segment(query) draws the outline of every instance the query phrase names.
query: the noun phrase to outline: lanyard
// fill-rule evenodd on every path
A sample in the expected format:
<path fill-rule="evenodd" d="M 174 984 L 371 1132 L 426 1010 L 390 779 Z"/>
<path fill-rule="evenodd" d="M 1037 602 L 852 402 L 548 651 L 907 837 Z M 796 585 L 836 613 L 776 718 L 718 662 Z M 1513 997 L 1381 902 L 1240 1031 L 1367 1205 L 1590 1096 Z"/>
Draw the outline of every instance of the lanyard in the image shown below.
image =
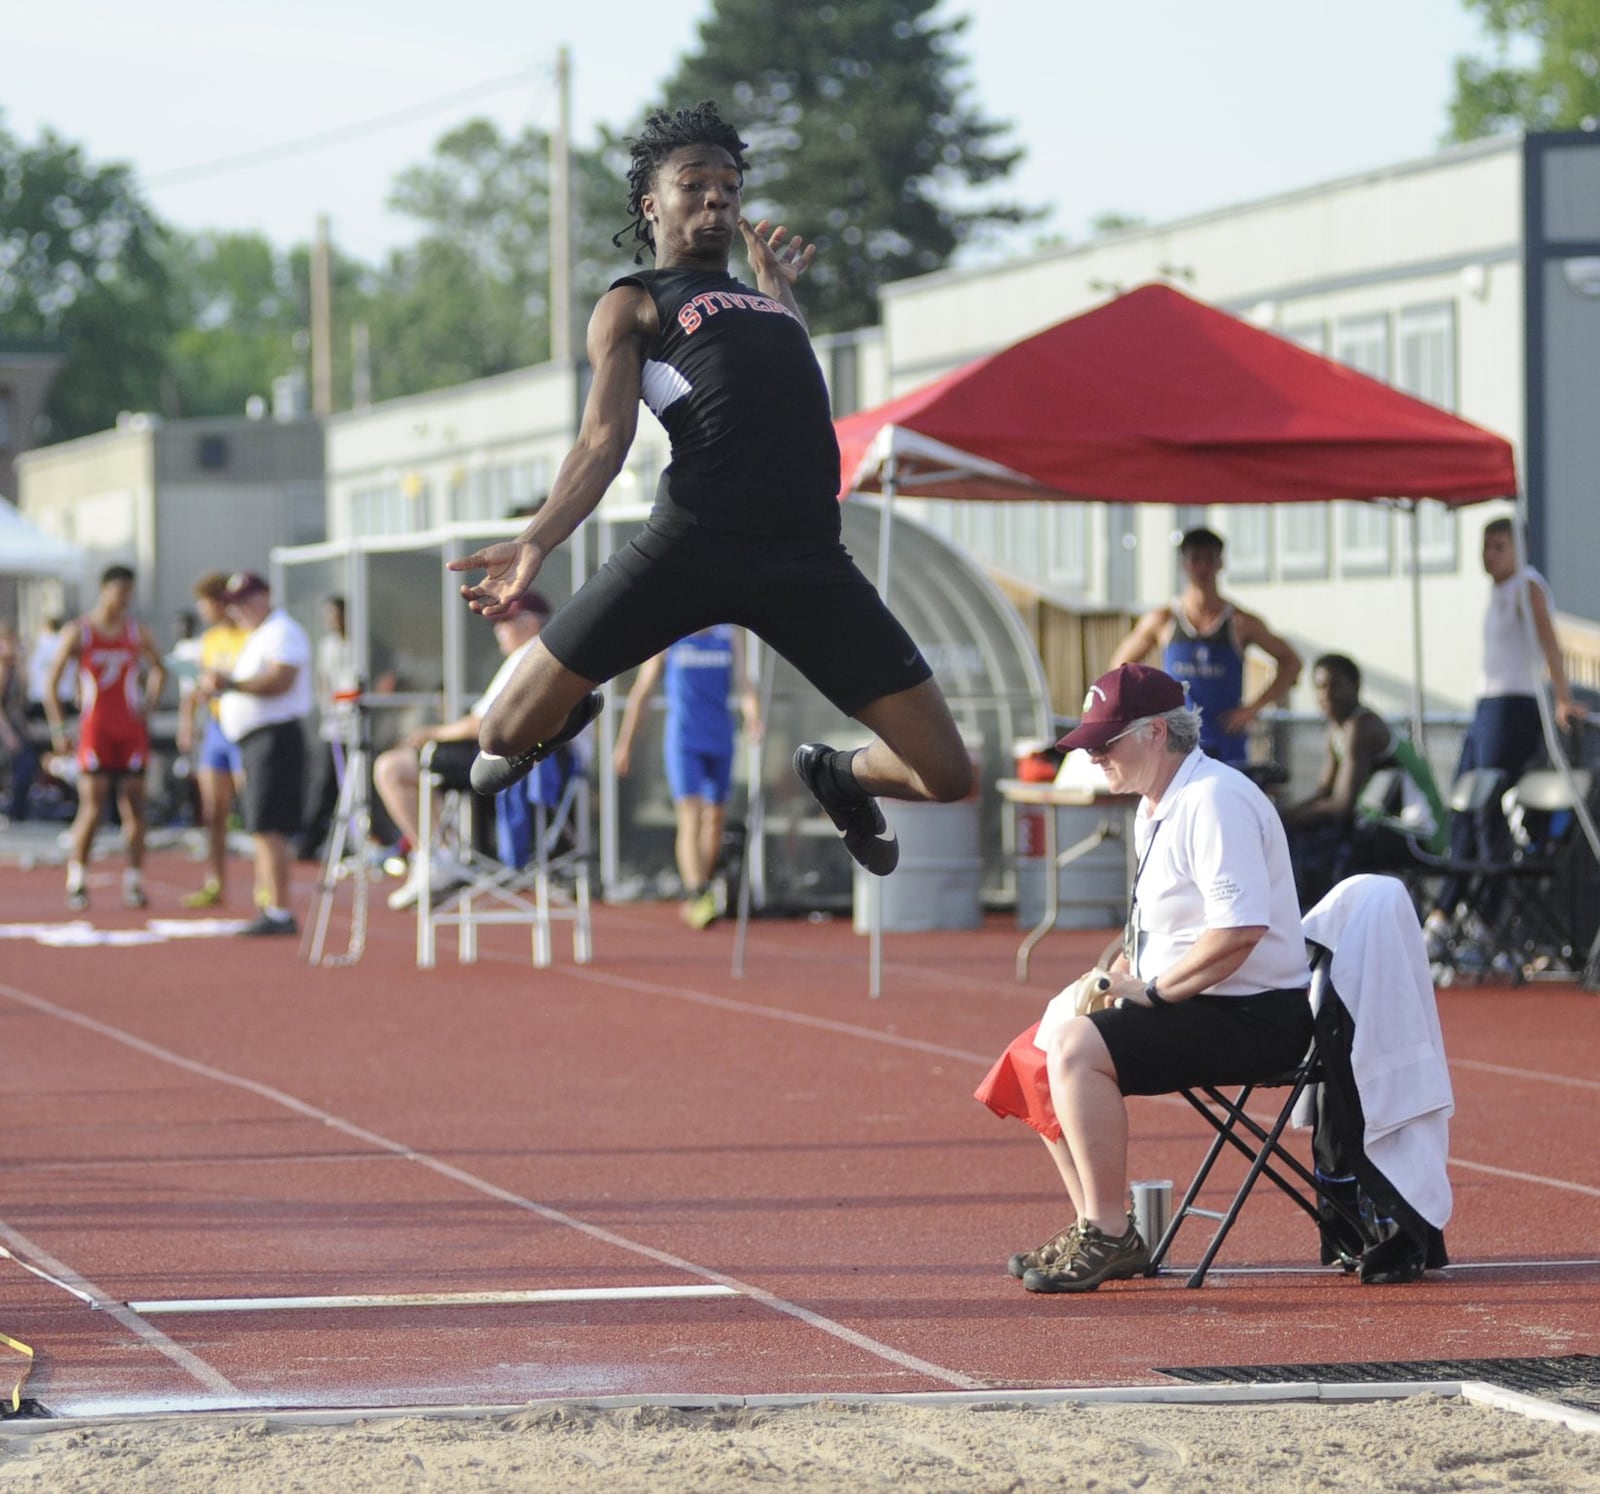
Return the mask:
<path fill-rule="evenodd" d="M 1150 839 L 1143 855 L 1138 862 L 1130 893 L 1129 915 L 1124 929 L 1123 952 L 1130 973 L 1138 975 L 1138 956 L 1140 945 L 1140 926 L 1137 890 L 1143 872 L 1154 846 L 1155 838 L 1163 821 L 1159 819 L 1154 822 Z"/>

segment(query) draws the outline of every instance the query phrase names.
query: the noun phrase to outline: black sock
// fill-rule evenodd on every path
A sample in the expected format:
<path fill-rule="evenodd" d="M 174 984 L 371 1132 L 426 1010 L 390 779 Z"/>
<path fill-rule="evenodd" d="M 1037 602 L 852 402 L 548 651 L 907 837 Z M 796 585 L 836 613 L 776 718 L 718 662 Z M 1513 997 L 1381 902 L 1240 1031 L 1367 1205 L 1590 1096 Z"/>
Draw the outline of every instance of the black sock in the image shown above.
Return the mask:
<path fill-rule="evenodd" d="M 839 791 L 851 804 L 865 801 L 869 796 L 856 780 L 852 768 L 853 759 L 859 749 L 851 751 L 834 751 L 828 763 L 828 772 Z"/>

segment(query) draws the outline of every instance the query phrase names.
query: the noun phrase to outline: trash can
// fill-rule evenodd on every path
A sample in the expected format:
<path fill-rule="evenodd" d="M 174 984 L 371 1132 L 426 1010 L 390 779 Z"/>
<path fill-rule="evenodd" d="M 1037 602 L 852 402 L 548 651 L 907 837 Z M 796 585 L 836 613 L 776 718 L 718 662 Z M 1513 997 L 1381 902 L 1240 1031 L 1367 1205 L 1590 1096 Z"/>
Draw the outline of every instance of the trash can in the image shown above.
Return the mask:
<path fill-rule="evenodd" d="M 1109 838 L 1057 871 L 1059 906 L 1054 928 L 1063 929 L 1117 928 L 1125 921 L 1128 892 L 1127 848 L 1121 838 Z M 1093 834 L 1105 821 L 1105 811 L 1098 807 L 1025 805 L 1018 808 L 1015 860 L 1018 926 L 1027 929 L 1035 928 L 1046 913 L 1045 814 L 1056 813 L 1057 854 Z"/>
<path fill-rule="evenodd" d="M 980 799 L 977 794 L 949 804 L 884 800 L 878 801 L 900 842 L 898 869 L 887 878 L 876 879 L 857 865 L 854 886 L 854 927 L 857 933 L 869 931 L 869 883 L 878 882 L 882 899 L 882 927 L 885 932 L 921 932 L 977 928 L 982 924 L 981 892 L 983 873 L 980 838 Z"/>

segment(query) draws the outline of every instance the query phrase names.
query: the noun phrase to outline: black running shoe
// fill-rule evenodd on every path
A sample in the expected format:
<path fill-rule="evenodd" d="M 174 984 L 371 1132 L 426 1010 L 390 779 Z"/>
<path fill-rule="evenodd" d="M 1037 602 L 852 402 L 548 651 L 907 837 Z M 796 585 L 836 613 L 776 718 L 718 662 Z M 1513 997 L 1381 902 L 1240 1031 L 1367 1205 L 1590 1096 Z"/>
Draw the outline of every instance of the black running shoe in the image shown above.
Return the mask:
<path fill-rule="evenodd" d="M 472 790 L 480 796 L 492 797 L 525 777 L 552 752 L 574 739 L 600 714 L 604 704 L 603 694 L 596 690 L 586 695 L 572 710 L 564 723 L 554 736 L 523 753 L 508 757 L 480 752 L 471 765 L 469 779 Z"/>
<path fill-rule="evenodd" d="M 895 832 L 888 825 L 876 801 L 870 796 L 852 804 L 840 793 L 830 770 L 830 761 L 836 755 L 834 749 L 819 743 L 806 743 L 797 748 L 792 761 L 795 771 L 837 828 L 850 855 L 867 870 L 877 876 L 888 876 L 898 865 L 899 849 Z"/>

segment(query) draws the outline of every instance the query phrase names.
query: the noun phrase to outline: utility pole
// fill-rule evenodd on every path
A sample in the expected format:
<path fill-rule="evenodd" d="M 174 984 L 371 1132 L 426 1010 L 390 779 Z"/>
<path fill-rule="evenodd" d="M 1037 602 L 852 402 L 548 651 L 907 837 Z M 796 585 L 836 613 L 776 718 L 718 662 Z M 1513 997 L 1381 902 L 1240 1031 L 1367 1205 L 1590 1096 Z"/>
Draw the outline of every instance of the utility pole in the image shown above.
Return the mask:
<path fill-rule="evenodd" d="M 550 137 L 550 361 L 561 363 L 571 361 L 573 348 L 571 194 L 571 59 L 568 47 L 564 43 L 558 48 L 555 70 L 557 90 L 557 121 Z"/>
<path fill-rule="evenodd" d="M 331 256 L 328 216 L 318 215 L 310 262 L 311 375 L 312 389 L 312 413 L 317 416 L 331 415 L 334 407 L 332 367 Z"/>

